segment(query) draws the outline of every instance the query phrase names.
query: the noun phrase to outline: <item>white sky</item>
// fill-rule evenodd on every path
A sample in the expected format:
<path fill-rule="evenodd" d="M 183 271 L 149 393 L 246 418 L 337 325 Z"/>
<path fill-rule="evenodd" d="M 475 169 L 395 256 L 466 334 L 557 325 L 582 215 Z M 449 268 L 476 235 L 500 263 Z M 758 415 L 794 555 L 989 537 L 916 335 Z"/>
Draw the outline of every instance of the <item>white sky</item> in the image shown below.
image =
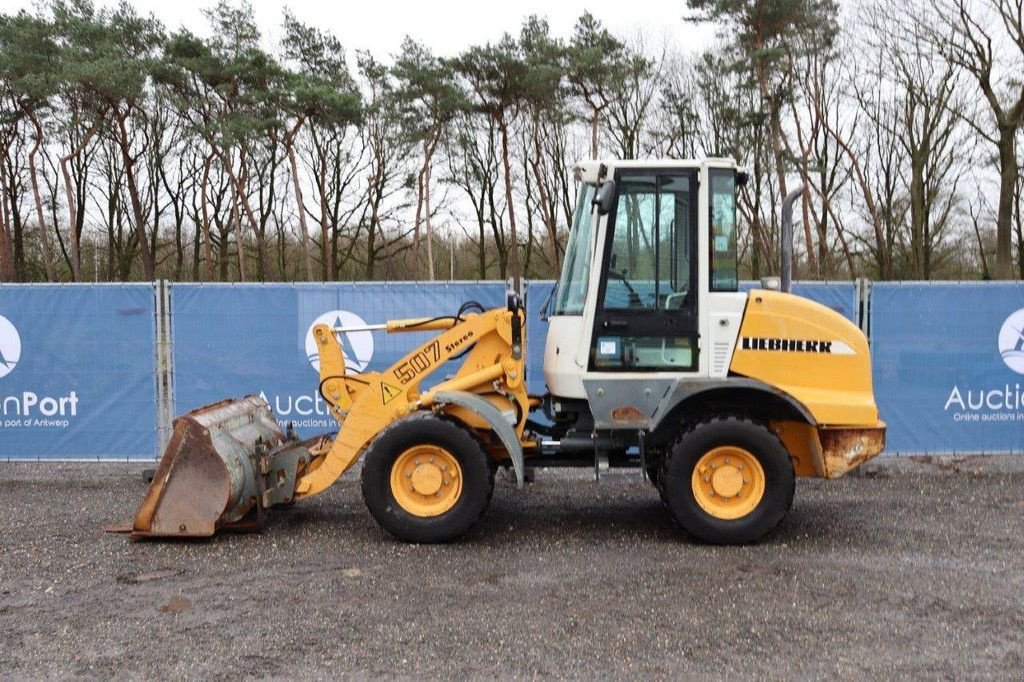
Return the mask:
<path fill-rule="evenodd" d="M 713 41 L 713 27 L 685 22 L 686 0 L 648 0 L 638 3 L 619 0 L 560 1 L 518 0 L 508 2 L 481 0 L 358 0 L 290 0 L 284 3 L 272 0 L 251 0 L 258 23 L 272 43 L 276 41 L 283 8 L 287 6 L 303 22 L 331 31 L 340 39 L 349 55 L 356 49 L 368 49 L 381 60 L 396 53 L 406 33 L 428 45 L 439 55 L 452 56 L 470 45 L 499 39 L 504 31 L 517 35 L 523 18 L 531 14 L 546 16 L 555 35 L 568 38 L 579 15 L 587 9 L 619 37 L 629 38 L 643 32 L 649 52 L 660 52 L 663 42 L 681 52 L 697 51 Z M 215 0 L 130 0 L 141 13 L 153 13 L 171 30 L 184 26 L 197 33 L 206 34 L 207 24 L 201 10 L 214 4 Z M 32 9 L 35 0 L 0 0 L 0 10 Z M 94 0 L 99 6 L 116 4 L 115 0 Z"/>

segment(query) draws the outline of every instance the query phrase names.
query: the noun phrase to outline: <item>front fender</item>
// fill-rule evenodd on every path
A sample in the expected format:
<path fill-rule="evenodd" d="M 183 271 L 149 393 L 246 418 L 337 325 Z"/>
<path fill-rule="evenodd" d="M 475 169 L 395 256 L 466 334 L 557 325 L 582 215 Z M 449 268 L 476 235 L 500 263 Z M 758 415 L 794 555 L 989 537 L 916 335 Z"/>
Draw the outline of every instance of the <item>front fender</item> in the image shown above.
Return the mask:
<path fill-rule="evenodd" d="M 516 432 L 499 409 L 483 398 L 475 394 L 462 391 L 441 391 L 436 394 L 434 400 L 438 404 L 453 404 L 469 410 L 486 422 L 498 437 L 508 452 L 513 464 L 518 488 L 522 488 L 525 481 L 525 469 L 523 449 Z"/>

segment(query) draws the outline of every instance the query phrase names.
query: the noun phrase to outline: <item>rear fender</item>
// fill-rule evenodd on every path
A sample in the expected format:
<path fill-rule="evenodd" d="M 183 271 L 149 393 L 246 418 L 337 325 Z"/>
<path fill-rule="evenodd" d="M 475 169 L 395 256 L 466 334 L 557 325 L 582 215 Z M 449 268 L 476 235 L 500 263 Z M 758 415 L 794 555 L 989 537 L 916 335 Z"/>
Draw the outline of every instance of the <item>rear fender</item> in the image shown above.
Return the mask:
<path fill-rule="evenodd" d="M 761 381 L 745 378 L 732 377 L 718 380 L 681 380 L 664 396 L 651 418 L 650 430 L 671 429 L 673 425 L 689 417 L 697 416 L 711 408 L 732 410 L 736 413 L 766 420 L 784 420 L 801 421 L 812 425 L 816 423 L 814 417 L 804 405 L 787 393 Z"/>

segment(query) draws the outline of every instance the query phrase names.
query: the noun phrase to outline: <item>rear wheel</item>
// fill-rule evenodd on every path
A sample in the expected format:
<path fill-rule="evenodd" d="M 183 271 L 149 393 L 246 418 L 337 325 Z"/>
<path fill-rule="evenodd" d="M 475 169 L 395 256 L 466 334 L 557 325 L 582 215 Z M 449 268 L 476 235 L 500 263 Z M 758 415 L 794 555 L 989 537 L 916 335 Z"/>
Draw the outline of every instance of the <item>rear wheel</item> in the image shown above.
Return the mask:
<path fill-rule="evenodd" d="M 364 459 L 361 486 L 366 506 L 379 524 L 394 536 L 404 541 L 422 543 L 445 542 L 461 536 L 478 520 L 488 506 L 494 487 L 493 466 L 477 441 L 464 429 L 452 422 L 430 415 L 418 415 L 400 421 L 382 432 L 372 444 Z"/>
<path fill-rule="evenodd" d="M 739 418 L 723 418 L 697 424 L 682 434 L 670 448 L 659 478 L 659 488 L 668 509 L 684 530 L 704 541 L 719 544 L 741 544 L 755 541 L 777 526 L 791 507 L 795 485 L 795 477 L 788 451 L 772 431 L 762 424 Z"/>

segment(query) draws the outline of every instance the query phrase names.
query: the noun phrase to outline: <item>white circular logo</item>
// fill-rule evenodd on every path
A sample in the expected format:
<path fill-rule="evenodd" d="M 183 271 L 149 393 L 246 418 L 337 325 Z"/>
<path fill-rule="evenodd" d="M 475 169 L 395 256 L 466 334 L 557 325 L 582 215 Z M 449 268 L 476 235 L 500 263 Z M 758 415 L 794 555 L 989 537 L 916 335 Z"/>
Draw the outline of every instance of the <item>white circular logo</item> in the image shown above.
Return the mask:
<path fill-rule="evenodd" d="M 373 334 L 369 331 L 353 331 L 339 334 L 338 336 L 345 358 L 346 370 L 356 372 L 361 372 L 367 367 L 372 357 L 374 349 Z M 366 322 L 357 315 L 351 312 L 342 310 L 335 310 L 323 314 L 316 318 L 310 325 L 307 331 L 305 341 L 305 350 L 308 360 L 314 369 L 319 372 L 319 355 L 316 341 L 313 334 L 313 327 L 319 324 L 325 324 L 332 327 L 361 327 L 366 326 Z"/>
<path fill-rule="evenodd" d="M 0 315 L 0 378 L 4 377 L 12 371 L 20 360 L 21 352 L 21 340 L 16 328 L 7 318 Z"/>
<path fill-rule="evenodd" d="M 1020 374 L 1024 374 L 1024 307 L 1011 314 L 1004 322 L 1000 330 L 998 341 L 998 346 L 1003 360 L 1010 369 Z"/>

